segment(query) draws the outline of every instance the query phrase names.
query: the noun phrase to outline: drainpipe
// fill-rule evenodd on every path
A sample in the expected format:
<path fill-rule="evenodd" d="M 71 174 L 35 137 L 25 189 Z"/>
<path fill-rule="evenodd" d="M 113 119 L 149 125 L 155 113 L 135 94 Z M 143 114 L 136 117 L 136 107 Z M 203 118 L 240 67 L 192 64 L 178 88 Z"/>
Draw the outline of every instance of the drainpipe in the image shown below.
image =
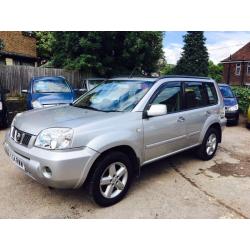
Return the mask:
<path fill-rule="evenodd" d="M 245 74 L 245 62 L 243 59 L 242 65 L 243 69 L 242 70 L 241 85 L 244 86 L 245 80 L 244 82 L 245 78 L 244 76 Z"/>
<path fill-rule="evenodd" d="M 228 66 L 228 70 L 227 74 L 228 72 L 227 77 L 227 82 L 230 86 L 230 82 L 231 70 L 231 54 L 230 56 Z"/>

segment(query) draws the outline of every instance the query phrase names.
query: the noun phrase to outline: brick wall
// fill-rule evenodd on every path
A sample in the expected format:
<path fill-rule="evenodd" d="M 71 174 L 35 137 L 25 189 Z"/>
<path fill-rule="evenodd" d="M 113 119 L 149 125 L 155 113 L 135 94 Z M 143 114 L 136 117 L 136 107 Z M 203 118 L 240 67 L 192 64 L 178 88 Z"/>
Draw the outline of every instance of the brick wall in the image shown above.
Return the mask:
<path fill-rule="evenodd" d="M 231 72 L 230 76 L 230 80 L 229 84 L 232 85 L 241 85 L 243 80 L 244 83 L 250 83 L 250 74 L 247 74 L 247 64 L 245 61 L 244 66 L 242 62 L 241 65 L 241 71 L 240 75 L 236 75 L 235 73 L 236 69 L 236 63 L 231 63 L 231 67 L 230 72 Z M 229 64 L 222 64 L 224 65 L 223 74 L 223 82 L 227 83 L 228 77 Z"/>
<path fill-rule="evenodd" d="M 0 31 L 0 40 L 1 38 L 4 42 L 5 46 L 3 50 L 3 51 L 20 54 L 33 57 L 37 57 L 36 46 L 36 39 L 32 37 L 26 36 L 23 35 L 21 31 L 10 31 L 12 32 L 4 31 Z"/>

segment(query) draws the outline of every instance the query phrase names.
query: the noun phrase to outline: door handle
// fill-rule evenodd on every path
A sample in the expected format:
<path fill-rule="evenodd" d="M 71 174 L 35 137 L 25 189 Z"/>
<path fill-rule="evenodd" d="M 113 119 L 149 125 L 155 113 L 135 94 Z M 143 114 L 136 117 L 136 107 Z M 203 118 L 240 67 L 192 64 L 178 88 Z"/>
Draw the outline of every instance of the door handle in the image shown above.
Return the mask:
<path fill-rule="evenodd" d="M 181 116 L 181 118 L 180 116 L 177 120 L 177 122 L 184 122 L 185 120 L 185 118 Z"/>

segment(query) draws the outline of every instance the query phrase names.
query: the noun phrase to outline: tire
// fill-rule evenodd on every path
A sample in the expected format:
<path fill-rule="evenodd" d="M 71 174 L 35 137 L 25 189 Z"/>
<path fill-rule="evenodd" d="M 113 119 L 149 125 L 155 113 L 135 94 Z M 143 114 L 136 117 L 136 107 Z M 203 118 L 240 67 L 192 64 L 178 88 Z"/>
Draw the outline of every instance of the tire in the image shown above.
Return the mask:
<path fill-rule="evenodd" d="M 239 122 L 239 118 L 234 119 L 236 120 L 230 121 L 229 121 L 227 125 L 236 126 L 237 126 Z"/>
<path fill-rule="evenodd" d="M 8 128 L 9 124 L 9 115 L 7 110 L 5 113 L 5 117 L 3 121 L 3 128 Z"/>
<path fill-rule="evenodd" d="M 4 113 L 4 114 L 2 118 L 2 121 L 0 121 L 0 128 L 3 129 L 7 128 L 9 124 L 9 120 L 8 117 L 9 119 L 7 111 L 5 112 Z"/>
<path fill-rule="evenodd" d="M 217 150 L 219 138 L 219 134 L 218 130 L 214 128 L 210 128 L 206 133 L 203 140 L 202 144 L 199 147 L 197 151 L 198 157 L 203 160 L 205 161 L 209 160 L 213 158 Z M 209 145 L 212 145 L 210 147 L 211 150 L 208 149 Z M 210 139 L 210 144 L 208 142 Z M 215 139 L 215 143 L 214 141 Z"/>
<path fill-rule="evenodd" d="M 239 123 L 239 117 L 237 118 L 236 119 L 233 123 L 236 127 Z"/>
<path fill-rule="evenodd" d="M 120 201 L 126 194 L 130 186 L 133 174 L 132 165 L 127 155 L 118 151 L 114 151 L 104 155 L 94 165 L 94 170 L 90 177 L 89 188 L 90 194 L 95 202 L 99 205 L 105 207 L 110 206 Z M 102 179 L 103 184 L 100 183 Z"/>

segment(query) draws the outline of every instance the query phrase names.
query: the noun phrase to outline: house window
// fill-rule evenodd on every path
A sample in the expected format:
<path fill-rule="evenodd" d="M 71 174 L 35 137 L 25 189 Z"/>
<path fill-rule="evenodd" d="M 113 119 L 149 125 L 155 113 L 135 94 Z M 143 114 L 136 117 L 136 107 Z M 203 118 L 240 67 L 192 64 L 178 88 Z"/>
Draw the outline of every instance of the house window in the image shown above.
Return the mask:
<path fill-rule="evenodd" d="M 250 62 L 248 62 L 247 67 L 247 74 L 250 75 Z"/>
<path fill-rule="evenodd" d="M 238 75 L 240 75 L 241 71 L 241 64 L 239 63 L 237 63 L 236 66 L 235 74 Z"/>

